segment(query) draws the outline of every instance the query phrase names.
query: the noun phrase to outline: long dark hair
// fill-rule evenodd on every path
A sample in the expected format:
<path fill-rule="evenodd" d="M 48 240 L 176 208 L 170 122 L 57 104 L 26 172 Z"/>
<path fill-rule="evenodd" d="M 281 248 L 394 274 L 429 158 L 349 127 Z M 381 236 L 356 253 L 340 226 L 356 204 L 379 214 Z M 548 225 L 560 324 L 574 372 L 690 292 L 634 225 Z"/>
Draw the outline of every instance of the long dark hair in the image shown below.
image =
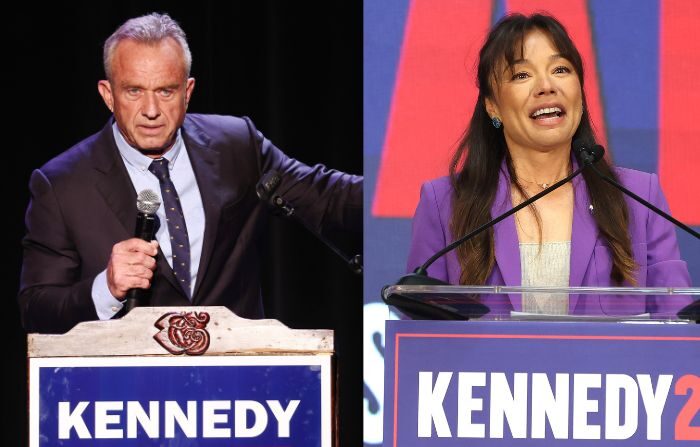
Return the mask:
<path fill-rule="evenodd" d="M 492 218 L 490 211 L 496 194 L 499 178 L 498 173 L 504 159 L 511 179 L 516 178 L 502 129 L 493 127 L 486 109 L 485 99 L 494 97 L 493 84 L 501 81 L 503 61 L 510 67 L 522 56 L 524 39 L 530 31 L 539 30 L 548 35 L 558 52 L 572 64 L 581 84 L 583 104 L 583 115 L 573 138 L 594 144 L 595 138 L 583 89 L 584 76 L 581 56 L 563 26 L 553 17 L 541 14 L 528 15 L 514 14 L 503 18 L 493 27 L 480 51 L 477 77 L 479 93 L 470 124 L 459 144 L 450 164 L 450 175 L 454 190 L 451 229 L 454 236 L 462 235 L 487 222 Z M 587 170 L 583 174 L 589 193 L 591 203 L 596 211 L 594 217 L 599 230 L 610 246 L 613 259 L 611 278 L 614 283 L 620 284 L 624 281 L 635 284 L 635 271 L 637 267 L 632 254 L 630 237 L 628 231 L 628 211 L 621 193 Z M 495 264 L 494 235 L 492 229 L 458 247 L 457 255 L 461 268 L 460 284 L 485 284 Z M 604 159 L 597 163 L 598 169 L 612 178 L 618 178 L 609 163 Z M 527 196 L 516 181 L 514 185 L 523 197 Z"/>

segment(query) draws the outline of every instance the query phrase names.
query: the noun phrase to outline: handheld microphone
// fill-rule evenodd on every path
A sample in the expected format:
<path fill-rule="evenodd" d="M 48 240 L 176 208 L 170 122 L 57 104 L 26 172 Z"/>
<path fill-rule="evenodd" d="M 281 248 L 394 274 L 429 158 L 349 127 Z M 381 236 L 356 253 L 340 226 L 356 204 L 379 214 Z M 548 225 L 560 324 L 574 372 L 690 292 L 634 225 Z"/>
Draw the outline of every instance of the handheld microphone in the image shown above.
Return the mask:
<path fill-rule="evenodd" d="M 149 242 L 154 239 L 158 224 L 156 213 L 161 204 L 161 199 L 157 193 L 150 189 L 146 189 L 139 192 L 137 198 L 137 210 L 138 210 L 134 237 L 144 240 Z M 134 288 L 127 291 L 124 309 L 124 315 L 136 307 L 147 298 L 150 291 L 138 288 Z"/>
<path fill-rule="evenodd" d="M 450 284 L 427 275 L 427 269 L 439 258 L 515 213 L 569 182 L 589 166 L 591 166 L 603 157 L 604 153 L 602 146 L 590 148 L 585 141 L 578 139 L 571 144 L 574 151 L 582 162 L 582 166 L 568 176 L 509 210 L 486 223 L 451 243 L 433 255 L 412 273 L 402 276 L 395 285 L 427 285 L 436 286 Z M 415 318 L 460 319 L 466 318 L 463 314 L 451 315 L 449 310 L 427 303 L 418 303 L 413 299 L 393 293 L 386 298 L 382 292 L 382 297 L 386 304 L 407 310 L 407 314 Z M 472 304 L 471 316 L 480 316 L 489 312 L 488 307 L 475 300 Z"/>
<path fill-rule="evenodd" d="M 359 275 L 363 272 L 362 258 L 360 254 L 349 257 L 339 249 L 320 233 L 309 227 L 305 221 L 297 217 L 294 205 L 286 200 L 281 195 L 276 193 L 282 181 L 279 173 L 275 170 L 270 170 L 262 175 L 260 180 L 256 185 L 256 192 L 259 198 L 276 210 L 280 211 L 283 216 L 293 218 L 322 242 L 332 251 L 343 260 L 352 272 Z"/>

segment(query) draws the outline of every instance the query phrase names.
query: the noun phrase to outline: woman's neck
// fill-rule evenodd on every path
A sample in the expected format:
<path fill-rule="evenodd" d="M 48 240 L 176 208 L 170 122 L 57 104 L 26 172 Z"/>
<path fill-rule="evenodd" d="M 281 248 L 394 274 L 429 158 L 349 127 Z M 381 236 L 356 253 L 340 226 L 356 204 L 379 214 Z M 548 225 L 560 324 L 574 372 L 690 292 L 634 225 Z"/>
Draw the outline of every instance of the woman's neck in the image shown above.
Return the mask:
<path fill-rule="evenodd" d="M 567 176 L 570 172 L 570 150 L 563 149 L 544 152 L 532 151 L 510 151 L 510 155 L 517 179 L 520 183 L 537 185 L 546 187 Z"/>

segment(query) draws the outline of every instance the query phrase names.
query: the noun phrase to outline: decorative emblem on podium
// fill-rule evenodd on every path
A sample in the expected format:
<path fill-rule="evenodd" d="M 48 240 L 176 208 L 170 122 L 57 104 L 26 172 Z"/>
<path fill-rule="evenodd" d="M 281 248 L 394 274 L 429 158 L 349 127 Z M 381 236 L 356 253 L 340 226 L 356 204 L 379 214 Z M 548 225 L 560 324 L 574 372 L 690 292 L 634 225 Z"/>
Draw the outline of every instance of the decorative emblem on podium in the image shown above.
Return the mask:
<path fill-rule="evenodd" d="M 169 352 L 176 355 L 184 354 L 191 355 L 203 355 L 207 350 L 210 343 L 210 336 L 206 327 L 211 318 L 207 312 L 171 312 L 163 315 L 154 325 L 161 330 L 153 338 Z"/>

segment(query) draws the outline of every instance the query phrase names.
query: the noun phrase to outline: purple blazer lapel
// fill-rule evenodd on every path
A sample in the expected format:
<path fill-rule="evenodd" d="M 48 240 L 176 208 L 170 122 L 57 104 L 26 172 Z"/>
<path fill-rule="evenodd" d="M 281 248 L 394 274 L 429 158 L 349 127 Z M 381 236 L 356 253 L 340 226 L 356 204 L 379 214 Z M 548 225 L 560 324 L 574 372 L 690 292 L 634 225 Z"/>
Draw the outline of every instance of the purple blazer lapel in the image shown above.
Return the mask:
<path fill-rule="evenodd" d="M 598 229 L 592 214 L 591 205 L 586 185 L 583 177 L 579 177 L 574 180 L 574 203 L 572 233 L 571 248 L 570 278 L 569 282 L 570 286 L 582 286 L 583 279 L 593 254 L 596 241 L 598 237 Z"/>
<path fill-rule="evenodd" d="M 583 279 L 592 259 L 595 245 L 598 237 L 598 229 L 592 214 L 590 201 L 586 184 L 582 176 L 578 176 L 573 182 L 574 188 L 574 202 L 571 244 L 569 286 L 574 287 L 583 286 Z M 570 295 L 569 303 L 570 313 L 573 313 L 578 301 L 579 295 Z M 575 158 L 573 159 L 574 169 L 578 168 Z M 595 284 L 584 284 L 588 286 L 595 286 Z"/>
<path fill-rule="evenodd" d="M 514 216 L 511 215 L 494 226 L 494 238 L 496 265 L 502 276 L 504 285 L 511 286 L 520 286 L 522 282 L 519 243 Z M 504 162 L 499 173 L 498 187 L 491 210 L 492 218 L 500 215 L 512 208 L 512 201 L 510 191 L 510 179 Z M 521 296 L 517 294 L 510 294 L 509 299 L 514 310 L 521 310 Z M 490 278 L 494 277 L 493 271 Z"/>
<path fill-rule="evenodd" d="M 583 286 L 582 282 L 588 266 L 592 257 L 596 241 L 598 237 L 598 230 L 590 208 L 590 201 L 585 181 L 579 176 L 574 182 L 574 204 L 571 249 L 570 278 L 569 282 L 570 286 Z"/>

